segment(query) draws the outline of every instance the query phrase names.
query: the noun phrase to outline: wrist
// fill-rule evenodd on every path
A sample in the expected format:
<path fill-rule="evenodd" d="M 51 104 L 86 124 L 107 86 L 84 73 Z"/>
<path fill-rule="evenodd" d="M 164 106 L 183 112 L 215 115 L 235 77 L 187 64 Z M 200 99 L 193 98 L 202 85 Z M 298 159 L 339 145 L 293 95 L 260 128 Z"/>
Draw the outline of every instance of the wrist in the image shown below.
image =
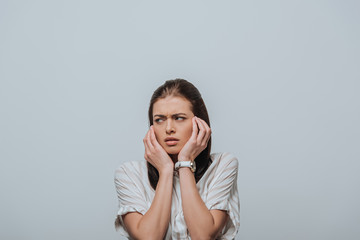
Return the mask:
<path fill-rule="evenodd" d="M 165 166 L 162 168 L 157 171 L 159 171 L 159 175 L 165 175 L 167 174 L 172 175 L 174 171 L 174 164 L 167 164 L 169 165 Z"/>
<path fill-rule="evenodd" d="M 195 160 L 190 157 L 180 157 L 179 156 L 178 161 L 192 161 Z"/>

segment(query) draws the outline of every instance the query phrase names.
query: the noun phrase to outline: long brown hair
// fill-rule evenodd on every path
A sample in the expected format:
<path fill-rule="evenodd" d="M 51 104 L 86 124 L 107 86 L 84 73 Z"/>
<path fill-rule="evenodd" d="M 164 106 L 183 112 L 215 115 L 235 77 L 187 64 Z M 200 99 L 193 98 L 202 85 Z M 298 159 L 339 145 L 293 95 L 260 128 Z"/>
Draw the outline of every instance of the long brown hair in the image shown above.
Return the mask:
<path fill-rule="evenodd" d="M 155 90 L 151 98 L 148 112 L 149 122 L 149 126 L 153 125 L 153 106 L 156 101 L 160 99 L 164 98 L 168 96 L 174 96 L 183 97 L 187 99 L 191 104 L 191 109 L 194 115 L 204 120 L 210 127 L 210 123 L 208 113 L 204 102 L 198 89 L 191 83 L 183 79 L 178 78 L 173 80 L 169 80 Z M 207 146 L 195 159 L 196 164 L 195 179 L 197 183 L 201 178 L 209 166 L 211 161 L 210 157 L 211 145 L 211 136 L 207 145 Z M 147 161 L 148 176 L 151 186 L 155 191 L 159 178 L 159 174 L 156 168 Z"/>

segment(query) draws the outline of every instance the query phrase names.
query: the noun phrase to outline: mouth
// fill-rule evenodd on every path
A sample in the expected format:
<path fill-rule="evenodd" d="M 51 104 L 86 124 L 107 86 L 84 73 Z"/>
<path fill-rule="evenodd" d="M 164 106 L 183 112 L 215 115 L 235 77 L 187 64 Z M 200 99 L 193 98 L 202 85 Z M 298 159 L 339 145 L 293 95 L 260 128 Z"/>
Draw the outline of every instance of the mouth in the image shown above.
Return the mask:
<path fill-rule="evenodd" d="M 173 146 L 177 144 L 179 140 L 180 139 L 172 138 L 174 137 L 169 137 L 165 139 L 165 143 L 169 146 Z"/>

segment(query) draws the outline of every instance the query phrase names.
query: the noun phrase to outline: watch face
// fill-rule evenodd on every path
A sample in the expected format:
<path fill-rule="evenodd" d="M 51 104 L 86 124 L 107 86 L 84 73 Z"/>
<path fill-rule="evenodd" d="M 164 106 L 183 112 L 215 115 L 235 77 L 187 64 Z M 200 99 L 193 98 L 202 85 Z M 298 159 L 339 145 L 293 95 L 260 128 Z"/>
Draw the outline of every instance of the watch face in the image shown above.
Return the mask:
<path fill-rule="evenodd" d="M 190 164 L 190 165 L 192 172 L 195 172 L 196 170 L 196 165 L 195 161 L 191 161 Z"/>

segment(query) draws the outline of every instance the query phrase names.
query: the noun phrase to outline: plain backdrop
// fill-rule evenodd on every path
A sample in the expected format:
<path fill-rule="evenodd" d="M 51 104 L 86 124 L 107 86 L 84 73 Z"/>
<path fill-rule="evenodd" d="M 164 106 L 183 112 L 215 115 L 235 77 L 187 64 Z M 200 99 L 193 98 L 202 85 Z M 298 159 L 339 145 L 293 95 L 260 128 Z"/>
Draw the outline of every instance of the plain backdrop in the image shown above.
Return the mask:
<path fill-rule="evenodd" d="M 115 169 L 124 161 L 143 160 L 144 149 L 142 140 L 148 128 L 147 109 L 152 92 L 166 80 L 179 77 L 187 79 L 198 87 L 208 107 L 213 133 L 213 152 L 231 152 L 239 158 L 238 184 L 241 202 L 241 227 L 236 239 L 247 240 L 311 240 L 360 239 L 359 185 L 360 181 L 360 81 L 360 2 L 355 0 L 329 1 L 320 0 L 288 1 L 141 1 L 106 0 L 98 1 L 0 0 L 0 189 L 1 193 L 0 216 L 0 239 L 11 240 L 67 239 L 72 240 L 123 239 L 113 226 L 118 206 L 113 179 Z"/>

